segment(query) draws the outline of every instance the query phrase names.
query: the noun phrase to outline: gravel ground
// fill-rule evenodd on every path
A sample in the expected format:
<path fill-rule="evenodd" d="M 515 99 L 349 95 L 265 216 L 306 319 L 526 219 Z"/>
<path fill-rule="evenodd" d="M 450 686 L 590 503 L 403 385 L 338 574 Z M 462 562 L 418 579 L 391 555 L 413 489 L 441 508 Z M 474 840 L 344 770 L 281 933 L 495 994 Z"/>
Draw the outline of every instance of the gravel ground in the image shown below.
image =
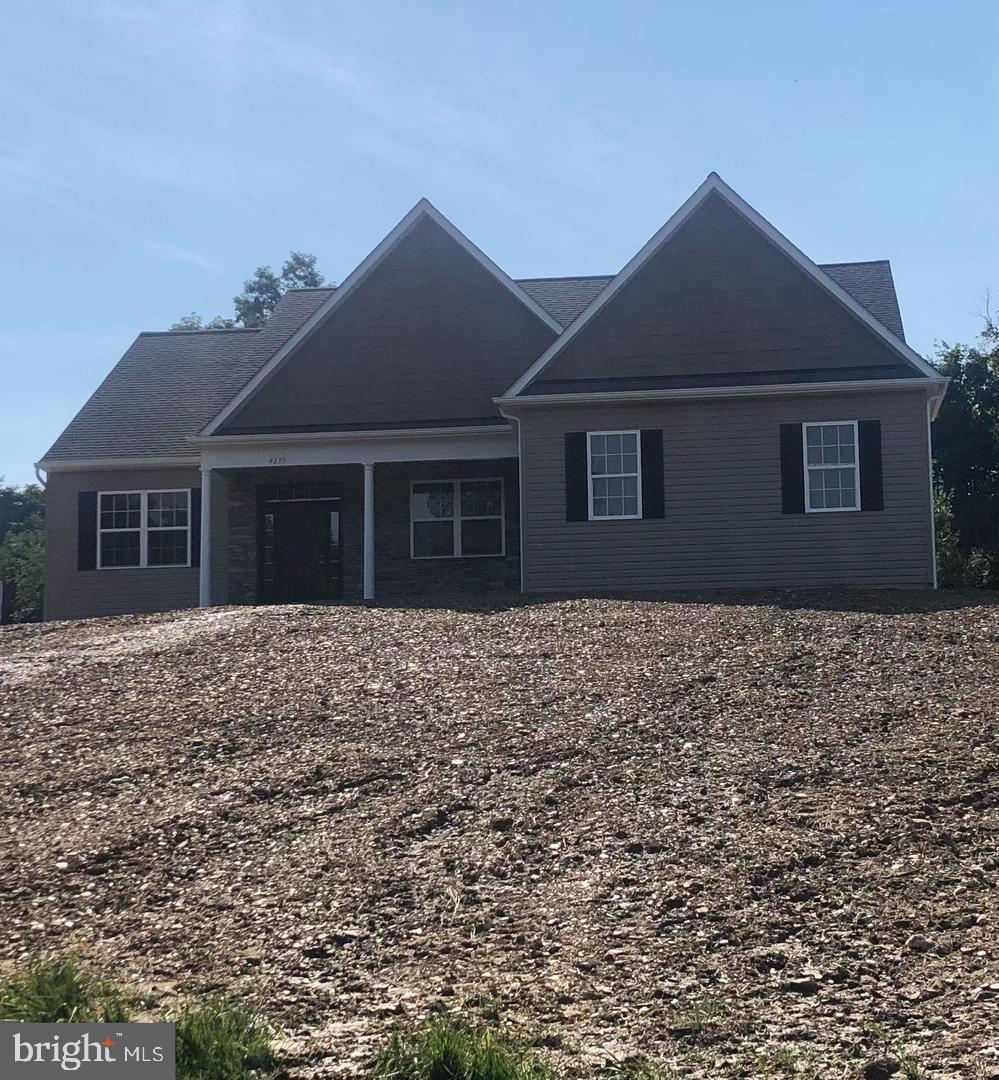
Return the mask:
<path fill-rule="evenodd" d="M 673 601 L 576 600 L 516 605 L 489 611 L 282 607 L 224 609 L 0 630 L 0 959 L 15 963 L 43 949 L 77 947 L 164 1005 L 183 994 L 223 988 L 261 1001 L 286 1033 L 292 1076 L 357 1075 L 390 1025 L 444 1005 L 533 1040 L 569 1072 L 582 1074 L 634 1054 L 647 1054 L 697 1077 L 776 1075 L 810 1063 L 818 1076 L 853 1076 L 879 1054 L 935 1077 L 999 1078 L 999 606 L 985 594 L 898 594 Z"/>

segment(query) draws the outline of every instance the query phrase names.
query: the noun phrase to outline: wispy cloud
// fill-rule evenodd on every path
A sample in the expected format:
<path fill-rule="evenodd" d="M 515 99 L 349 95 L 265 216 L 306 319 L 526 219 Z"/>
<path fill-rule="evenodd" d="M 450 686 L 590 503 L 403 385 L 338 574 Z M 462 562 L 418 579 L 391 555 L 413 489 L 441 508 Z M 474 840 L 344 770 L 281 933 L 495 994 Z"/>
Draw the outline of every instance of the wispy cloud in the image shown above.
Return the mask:
<path fill-rule="evenodd" d="M 165 241 L 142 236 L 134 235 L 134 240 L 156 257 L 165 262 L 185 263 L 213 273 L 219 272 L 221 268 L 216 261 L 196 251 Z"/>
<path fill-rule="evenodd" d="M 542 110 L 537 105 L 541 95 L 528 85 L 479 105 L 442 93 L 431 78 L 414 83 L 385 68 L 377 55 L 354 54 L 336 44 L 335 24 L 311 25 L 308 36 L 288 30 L 286 21 L 275 22 L 273 10 L 237 0 L 192 3 L 104 0 L 94 9 L 97 19 L 137 50 L 171 58 L 190 78 L 199 80 L 212 107 L 229 115 L 240 110 L 239 96 L 247 87 L 294 86 L 305 107 L 291 120 L 311 120 L 313 145 L 350 150 L 418 180 L 421 190 L 428 183 L 476 191 L 479 196 L 514 204 L 514 192 L 525 177 L 564 184 L 568 178 L 595 179 L 610 174 L 621 160 L 622 148 L 615 131 L 601 126 L 588 111 L 559 108 L 548 96 Z"/>
<path fill-rule="evenodd" d="M 85 205 L 73 197 L 73 186 L 68 180 L 37 161 L 31 154 L 11 145 L 0 145 L 0 188 L 42 203 L 77 220 L 98 226 L 106 233 L 117 236 L 145 250 L 162 261 L 188 264 L 210 272 L 219 272 L 220 265 L 206 255 L 135 229 L 120 221 Z"/>

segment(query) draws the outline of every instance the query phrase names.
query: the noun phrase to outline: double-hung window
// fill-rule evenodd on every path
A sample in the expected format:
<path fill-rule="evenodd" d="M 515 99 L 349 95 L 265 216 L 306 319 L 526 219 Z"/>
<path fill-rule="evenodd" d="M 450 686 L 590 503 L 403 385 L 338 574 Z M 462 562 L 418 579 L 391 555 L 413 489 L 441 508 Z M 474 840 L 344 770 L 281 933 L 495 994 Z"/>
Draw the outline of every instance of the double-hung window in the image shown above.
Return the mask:
<path fill-rule="evenodd" d="M 191 557 L 190 524 L 191 520 L 190 489 L 149 491 L 103 492 L 98 493 L 98 568 L 189 566 Z"/>
<path fill-rule="evenodd" d="M 860 509 L 860 484 L 857 421 L 808 423 L 802 425 L 804 466 L 805 508 L 807 512 L 851 511 Z"/>
<path fill-rule="evenodd" d="M 630 431 L 588 432 L 587 453 L 589 496 L 589 516 L 591 520 L 642 518 L 640 432 Z"/>
<path fill-rule="evenodd" d="M 497 556 L 504 554 L 503 483 L 501 479 L 475 479 L 446 481 L 414 482 L 411 488 L 411 554 L 414 559 Z"/>

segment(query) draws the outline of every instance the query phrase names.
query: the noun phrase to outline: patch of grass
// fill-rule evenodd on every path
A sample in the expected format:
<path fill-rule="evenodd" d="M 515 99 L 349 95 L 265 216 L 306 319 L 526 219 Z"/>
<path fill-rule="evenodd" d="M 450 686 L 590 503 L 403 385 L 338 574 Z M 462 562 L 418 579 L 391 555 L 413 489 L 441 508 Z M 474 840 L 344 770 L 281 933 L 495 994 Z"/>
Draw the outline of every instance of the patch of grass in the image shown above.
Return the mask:
<path fill-rule="evenodd" d="M 722 1029 L 729 1016 L 729 1009 L 725 1002 L 716 998 L 706 997 L 674 1010 L 670 1032 L 674 1038 L 689 1041 L 695 1041 L 702 1035 L 717 1035 Z"/>
<path fill-rule="evenodd" d="M 754 1064 L 754 1075 L 761 1077 L 794 1077 L 798 1080 L 819 1080 L 830 1073 L 833 1062 L 819 1062 L 813 1053 L 787 1045 L 779 1045 L 756 1057 Z"/>
<path fill-rule="evenodd" d="M 673 1067 L 643 1055 L 634 1055 L 623 1060 L 604 1067 L 599 1074 L 602 1080 L 674 1080 L 678 1075 L 677 1070 Z"/>
<path fill-rule="evenodd" d="M 0 1020 L 34 1023 L 75 1022 L 125 1022 L 129 1020 L 128 1000 L 118 988 L 100 978 L 73 956 L 42 957 L 22 972 L 18 972 L 0 984 Z"/>
<path fill-rule="evenodd" d="M 898 1062 L 900 1069 L 900 1075 L 907 1080 L 923 1080 L 926 1074 L 920 1061 L 907 1050 L 902 1042 L 891 1032 L 881 1025 L 875 1024 L 868 1027 L 868 1032 L 886 1055 L 892 1057 Z"/>
<path fill-rule="evenodd" d="M 271 1041 L 272 1032 L 265 1019 L 257 1013 L 236 1002 L 220 997 L 201 1004 L 187 1006 L 170 1018 L 176 1025 L 176 1080 L 243 1080 L 254 1073 L 268 1070 L 274 1063 Z"/>
<path fill-rule="evenodd" d="M 445 1017 L 436 1017 L 416 1029 L 394 1031 L 376 1059 L 371 1074 L 376 1080 L 553 1080 L 554 1074 L 546 1062 L 513 1042 L 498 1037 L 489 1032 L 469 1029 Z"/>

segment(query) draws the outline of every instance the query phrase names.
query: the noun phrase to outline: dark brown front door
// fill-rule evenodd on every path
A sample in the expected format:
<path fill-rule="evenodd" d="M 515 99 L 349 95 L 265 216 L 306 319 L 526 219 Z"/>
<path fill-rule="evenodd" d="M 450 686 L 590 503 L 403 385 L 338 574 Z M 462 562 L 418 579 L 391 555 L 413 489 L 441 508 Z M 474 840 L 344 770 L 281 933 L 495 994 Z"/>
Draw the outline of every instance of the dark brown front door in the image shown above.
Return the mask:
<path fill-rule="evenodd" d="M 272 502 L 263 508 L 262 533 L 261 597 L 265 602 L 326 604 L 336 601 L 342 597 L 342 568 L 340 544 L 340 514 L 338 501 L 303 501 Z"/>

